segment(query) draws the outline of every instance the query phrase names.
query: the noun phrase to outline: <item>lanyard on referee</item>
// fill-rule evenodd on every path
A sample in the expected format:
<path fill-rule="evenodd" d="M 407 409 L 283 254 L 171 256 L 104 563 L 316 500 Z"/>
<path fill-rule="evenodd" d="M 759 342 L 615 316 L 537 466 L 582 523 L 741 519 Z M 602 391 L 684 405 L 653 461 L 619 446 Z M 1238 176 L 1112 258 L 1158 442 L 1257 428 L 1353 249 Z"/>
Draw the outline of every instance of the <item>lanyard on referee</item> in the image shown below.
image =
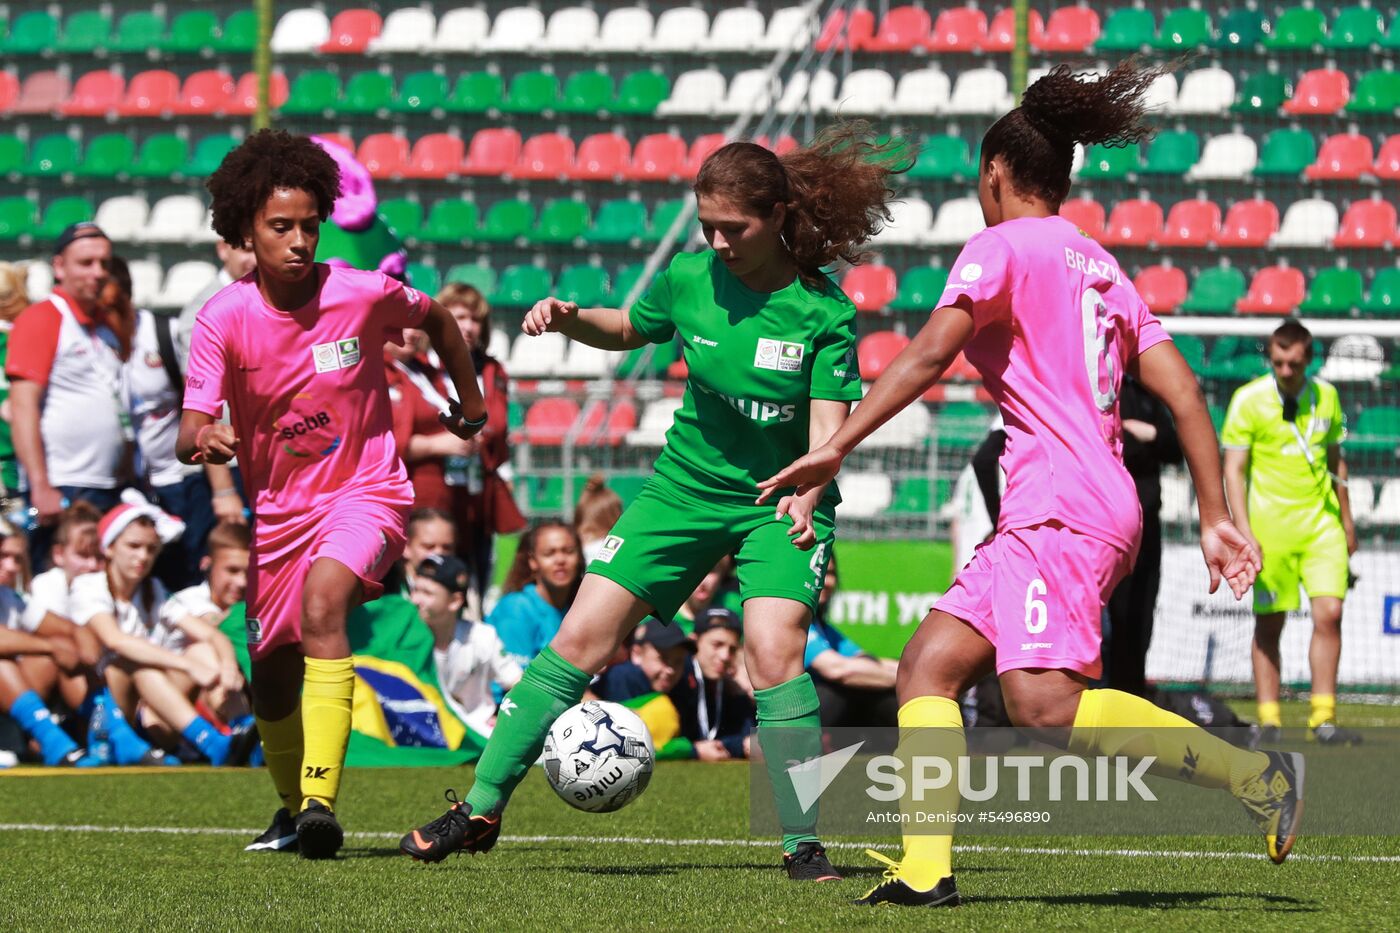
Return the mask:
<path fill-rule="evenodd" d="M 1319 402 L 1315 384 L 1309 381 L 1306 388 L 1311 394 L 1311 405 L 1306 436 L 1298 429 L 1296 417 L 1291 420 L 1286 420 L 1299 444 L 1302 452 L 1310 468 L 1315 468 L 1316 464 L 1314 455 L 1311 449 L 1310 443 L 1316 424 L 1316 413 Z M 1276 380 L 1275 383 L 1276 391 L 1278 391 L 1281 405 L 1285 404 L 1283 395 Z"/>
<path fill-rule="evenodd" d="M 708 697 L 705 678 L 696 659 L 692 658 L 692 668 L 699 686 L 699 704 L 697 712 L 699 729 L 704 739 L 714 739 L 717 733 L 722 715 L 723 693 L 722 680 L 719 684 L 720 688 L 717 692 L 714 725 L 711 725 L 708 706 Z"/>

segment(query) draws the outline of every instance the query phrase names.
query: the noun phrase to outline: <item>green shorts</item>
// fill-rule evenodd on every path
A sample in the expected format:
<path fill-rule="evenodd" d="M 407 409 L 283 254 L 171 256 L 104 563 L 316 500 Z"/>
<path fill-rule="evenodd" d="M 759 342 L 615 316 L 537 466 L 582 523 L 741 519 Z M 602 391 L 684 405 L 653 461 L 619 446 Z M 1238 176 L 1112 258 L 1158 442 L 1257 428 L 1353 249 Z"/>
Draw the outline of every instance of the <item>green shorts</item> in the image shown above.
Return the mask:
<path fill-rule="evenodd" d="M 1306 536 L 1290 535 L 1276 537 L 1256 529 L 1263 555 L 1263 565 L 1254 586 L 1254 610 L 1256 614 L 1267 614 L 1297 610 L 1300 606 L 1300 584 L 1310 598 L 1329 597 L 1345 598 L 1348 587 L 1348 554 L 1345 534 L 1340 519 L 1318 522 L 1314 531 Z"/>
<path fill-rule="evenodd" d="M 835 535 L 834 504 L 821 502 L 812 520 L 818 541 L 811 550 L 797 550 L 788 536 L 791 518 L 776 519 L 774 505 L 736 504 L 705 499 L 666 480 L 653 477 L 619 519 L 586 571 L 611 579 L 650 605 L 659 619 L 669 623 L 705 575 L 726 555 L 734 554 L 741 598 L 778 597 L 796 600 L 815 612 Z"/>

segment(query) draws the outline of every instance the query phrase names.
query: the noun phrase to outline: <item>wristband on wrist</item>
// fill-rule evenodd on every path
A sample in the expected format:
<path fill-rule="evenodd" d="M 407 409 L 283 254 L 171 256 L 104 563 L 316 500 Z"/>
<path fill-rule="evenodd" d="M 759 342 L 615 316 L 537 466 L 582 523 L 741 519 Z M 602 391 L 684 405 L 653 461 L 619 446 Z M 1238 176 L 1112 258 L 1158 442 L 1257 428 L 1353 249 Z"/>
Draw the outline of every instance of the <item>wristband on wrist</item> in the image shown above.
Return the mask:
<path fill-rule="evenodd" d="M 482 416 L 479 420 L 472 420 L 467 418 L 464 413 L 460 416 L 465 427 L 476 428 L 483 428 L 487 423 L 488 419 L 488 415 L 484 410 Z"/>
<path fill-rule="evenodd" d="M 237 489 L 231 487 L 225 489 L 217 490 L 212 493 L 212 497 L 216 498 L 220 497 L 235 496 L 239 495 Z"/>

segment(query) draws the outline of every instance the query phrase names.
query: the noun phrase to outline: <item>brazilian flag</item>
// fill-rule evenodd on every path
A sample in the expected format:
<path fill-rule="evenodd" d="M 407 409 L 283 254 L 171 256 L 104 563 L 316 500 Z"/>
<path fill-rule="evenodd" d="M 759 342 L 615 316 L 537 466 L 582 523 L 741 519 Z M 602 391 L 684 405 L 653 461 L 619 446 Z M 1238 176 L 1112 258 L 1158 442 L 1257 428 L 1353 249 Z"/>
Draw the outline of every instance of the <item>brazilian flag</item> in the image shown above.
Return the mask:
<path fill-rule="evenodd" d="M 347 621 L 347 632 L 356 672 L 351 738 L 346 764 L 353 767 L 446 766 L 476 762 L 485 746 L 485 738 L 471 731 L 454 713 L 441 694 L 434 663 L 432 633 L 421 620 L 415 607 L 402 597 L 390 595 L 352 610 Z M 220 628 L 232 642 L 245 676 L 251 676 L 246 641 L 245 604 L 234 605 Z"/>

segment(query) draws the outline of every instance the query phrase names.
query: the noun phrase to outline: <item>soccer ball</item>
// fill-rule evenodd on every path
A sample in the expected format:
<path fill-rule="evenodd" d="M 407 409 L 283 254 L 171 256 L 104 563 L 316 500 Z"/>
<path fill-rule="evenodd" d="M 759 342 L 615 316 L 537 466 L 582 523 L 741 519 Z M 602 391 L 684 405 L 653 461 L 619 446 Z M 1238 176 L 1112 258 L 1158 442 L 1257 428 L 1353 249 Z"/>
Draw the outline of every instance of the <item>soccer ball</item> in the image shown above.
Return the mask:
<path fill-rule="evenodd" d="M 612 702 L 590 701 L 566 710 L 554 723 L 547 734 L 543 750 L 543 764 L 550 785 L 565 802 L 578 809 L 591 812 L 611 812 L 619 809 L 637 798 L 648 785 L 654 764 L 654 748 L 650 733 L 642 719 L 630 709 Z"/>

